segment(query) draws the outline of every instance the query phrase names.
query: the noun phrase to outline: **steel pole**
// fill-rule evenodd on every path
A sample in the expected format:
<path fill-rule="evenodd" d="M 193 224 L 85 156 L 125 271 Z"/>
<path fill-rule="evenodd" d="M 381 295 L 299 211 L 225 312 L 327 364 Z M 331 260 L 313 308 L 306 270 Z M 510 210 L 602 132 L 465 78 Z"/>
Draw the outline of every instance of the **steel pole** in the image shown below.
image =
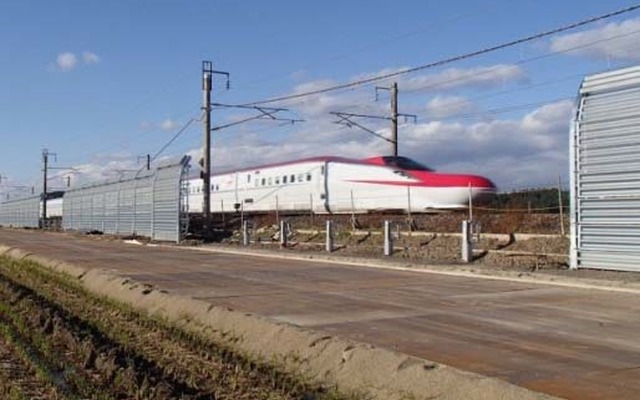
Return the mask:
<path fill-rule="evenodd" d="M 392 155 L 396 157 L 398 156 L 398 86 L 396 82 L 394 82 L 391 88 L 391 117 L 392 145 Z"/>
<path fill-rule="evenodd" d="M 202 108 L 204 113 L 203 118 L 203 161 L 202 165 L 203 191 L 203 230 L 206 236 L 211 228 L 211 211 L 210 207 L 211 195 L 211 183 L 210 179 L 211 169 L 211 101 L 212 79 L 212 63 L 209 61 L 203 61 L 202 74 L 203 104 Z"/>

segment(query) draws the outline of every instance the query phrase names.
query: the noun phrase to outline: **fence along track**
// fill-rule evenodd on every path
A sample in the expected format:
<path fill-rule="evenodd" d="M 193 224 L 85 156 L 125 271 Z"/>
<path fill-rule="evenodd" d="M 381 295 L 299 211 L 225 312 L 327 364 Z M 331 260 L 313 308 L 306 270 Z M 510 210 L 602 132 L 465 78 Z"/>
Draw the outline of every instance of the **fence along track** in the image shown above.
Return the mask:
<path fill-rule="evenodd" d="M 178 163 L 160 167 L 153 171 L 141 170 L 123 179 L 94 184 L 70 190 L 65 193 L 63 207 L 63 230 L 99 231 L 108 234 L 145 236 L 155 240 L 179 242 L 187 231 L 186 221 L 185 196 L 186 179 L 190 157 L 186 156 Z"/>

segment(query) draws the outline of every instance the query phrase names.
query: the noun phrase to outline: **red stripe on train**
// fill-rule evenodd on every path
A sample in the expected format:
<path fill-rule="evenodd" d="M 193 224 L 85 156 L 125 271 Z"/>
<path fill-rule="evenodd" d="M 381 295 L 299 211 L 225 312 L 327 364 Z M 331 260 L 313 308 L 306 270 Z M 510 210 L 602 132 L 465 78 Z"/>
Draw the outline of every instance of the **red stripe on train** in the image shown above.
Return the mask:
<path fill-rule="evenodd" d="M 348 180 L 346 181 L 357 183 L 374 184 L 394 186 L 415 187 L 469 187 L 487 189 L 495 189 L 495 185 L 488 179 L 480 176 L 472 175 L 459 175 L 437 174 L 413 171 L 408 171 L 412 176 L 419 180 L 418 182 L 374 180 Z"/>

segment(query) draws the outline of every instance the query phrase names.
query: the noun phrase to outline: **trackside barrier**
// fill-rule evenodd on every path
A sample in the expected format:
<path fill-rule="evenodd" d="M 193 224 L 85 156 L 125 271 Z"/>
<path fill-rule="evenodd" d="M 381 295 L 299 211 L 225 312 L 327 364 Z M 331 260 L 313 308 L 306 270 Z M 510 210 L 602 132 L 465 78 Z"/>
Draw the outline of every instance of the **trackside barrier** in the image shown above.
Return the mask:
<path fill-rule="evenodd" d="M 180 242 L 188 227 L 188 214 L 186 196 L 188 192 L 187 177 L 190 157 L 186 156 L 178 163 L 159 167 L 153 171 L 141 170 L 124 178 L 72 189 L 65 192 L 63 204 L 63 230 L 100 231 L 107 234 L 145 236 L 155 240 Z"/>
<path fill-rule="evenodd" d="M 570 210 L 571 232 L 570 269 L 584 268 L 640 272 L 640 200 L 638 151 L 640 138 L 640 66 L 634 66 L 584 77 L 578 93 L 577 106 L 570 132 Z"/>
<path fill-rule="evenodd" d="M 17 199 L 13 199 L 5 201 L 0 204 L 0 225 L 4 226 L 28 228 L 38 228 L 40 221 L 40 196 L 31 196 L 25 198 Z"/>

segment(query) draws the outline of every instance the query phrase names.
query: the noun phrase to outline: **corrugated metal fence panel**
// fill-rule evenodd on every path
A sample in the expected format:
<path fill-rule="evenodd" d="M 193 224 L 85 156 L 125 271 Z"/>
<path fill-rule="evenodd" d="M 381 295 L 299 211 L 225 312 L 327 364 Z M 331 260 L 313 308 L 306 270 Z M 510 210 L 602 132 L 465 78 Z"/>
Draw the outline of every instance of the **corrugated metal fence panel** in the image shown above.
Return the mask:
<path fill-rule="evenodd" d="M 182 170 L 174 168 L 162 168 L 157 170 L 156 177 L 154 184 L 153 218 L 154 232 L 154 239 L 161 240 L 171 240 L 180 234 L 180 190 Z"/>
<path fill-rule="evenodd" d="M 33 228 L 39 228 L 40 210 L 40 196 L 32 196 L 27 198 L 8 200 L 0 204 L 0 225 L 5 226 Z"/>
<path fill-rule="evenodd" d="M 640 66 L 586 77 L 580 90 L 580 104 L 573 130 L 572 163 L 572 209 L 574 226 L 572 230 L 572 267 L 636 271 L 640 271 L 640 157 Z"/>
<path fill-rule="evenodd" d="M 96 230 L 109 234 L 146 236 L 158 240 L 179 242 L 183 232 L 180 228 L 183 216 L 180 211 L 182 202 L 180 189 L 190 159 L 185 156 L 180 163 L 158 168 L 154 171 L 141 171 L 131 177 L 117 181 L 106 182 L 99 185 L 93 185 L 70 190 L 65 193 L 63 205 L 63 229 L 68 230 L 81 230 L 85 231 Z"/>

